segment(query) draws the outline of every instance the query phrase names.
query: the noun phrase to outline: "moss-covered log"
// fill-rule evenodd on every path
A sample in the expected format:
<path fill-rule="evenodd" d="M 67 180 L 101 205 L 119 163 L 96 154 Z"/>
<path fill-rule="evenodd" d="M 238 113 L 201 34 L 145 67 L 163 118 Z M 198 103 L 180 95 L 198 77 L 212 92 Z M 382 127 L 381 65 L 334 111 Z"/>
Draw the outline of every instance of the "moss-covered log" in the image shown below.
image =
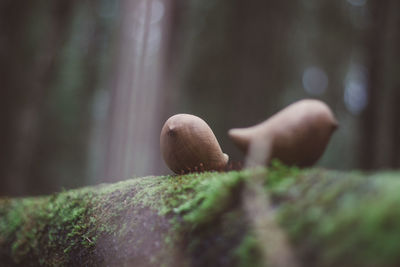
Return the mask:
<path fill-rule="evenodd" d="M 251 171 L 192 174 L 183 176 L 171 176 L 138 178 L 114 184 L 108 184 L 62 192 L 44 197 L 0 200 L 0 261 L 3 266 L 207 266 L 257 266 L 264 265 L 261 249 L 268 249 L 257 238 L 244 208 L 241 196 L 246 183 L 252 175 Z M 278 224 L 289 239 L 297 261 L 303 266 L 400 266 L 400 173 L 384 173 L 374 174 L 348 173 L 318 169 L 302 170 L 275 165 L 269 171 L 261 170 L 265 178 L 264 190 L 269 195 Z"/>

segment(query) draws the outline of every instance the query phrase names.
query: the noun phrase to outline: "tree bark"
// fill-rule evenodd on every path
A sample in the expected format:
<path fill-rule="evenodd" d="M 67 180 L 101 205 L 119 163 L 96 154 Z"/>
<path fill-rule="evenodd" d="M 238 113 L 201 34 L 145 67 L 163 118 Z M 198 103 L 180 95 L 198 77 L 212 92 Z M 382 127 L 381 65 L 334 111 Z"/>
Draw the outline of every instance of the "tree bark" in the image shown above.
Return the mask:
<path fill-rule="evenodd" d="M 35 153 L 38 148 L 41 136 L 45 134 L 44 131 L 42 114 L 45 108 L 45 100 L 48 95 L 54 74 L 59 70 L 57 54 L 63 44 L 68 32 L 74 1 L 59 1 L 47 4 L 37 2 L 23 3 L 18 3 L 8 0 L 0 9 L 1 24 L 0 28 L 5 35 L 2 52 L 0 52 L 0 59 L 3 63 L 0 67 L 3 88 L 0 93 L 0 105 L 5 109 L 0 116 L 1 125 L 0 144 L 2 151 L 0 158 L 0 195 L 8 194 L 19 195 L 36 190 L 40 184 L 42 189 L 46 187 L 45 183 L 41 184 L 43 175 L 35 176 L 34 168 L 38 165 L 38 157 Z M 46 25 L 40 32 L 40 36 L 35 36 L 31 33 L 35 31 L 42 25 Z M 36 184 L 29 184 L 29 178 L 34 176 Z M 37 17 L 38 19 L 31 23 L 31 17 Z"/>
<path fill-rule="evenodd" d="M 221 173 L 192 174 L 184 176 L 167 176 L 138 178 L 114 184 L 107 184 L 62 192 L 44 197 L 0 200 L 0 262 L 6 266 L 232 266 L 267 266 L 269 260 L 262 257 L 263 251 L 273 249 L 274 242 L 265 242 L 256 235 L 258 222 L 254 224 L 250 215 L 256 211 L 248 212 L 241 198 L 246 184 L 257 171 L 259 177 L 263 177 L 262 191 L 269 196 L 277 225 L 287 237 L 298 266 L 397 266 L 400 262 L 400 218 L 399 173 L 383 173 L 371 175 L 330 171 L 318 169 L 300 170 L 275 164 L 268 171 L 264 170 Z"/>
<path fill-rule="evenodd" d="M 364 169 L 377 169 L 398 168 L 400 164 L 398 153 L 400 149 L 398 139 L 398 127 L 399 123 L 398 108 L 399 97 L 398 90 L 400 82 L 397 78 L 400 72 L 397 59 L 399 54 L 400 35 L 398 32 L 398 26 L 400 22 L 400 16 L 397 11 L 400 6 L 398 1 L 391 0 L 383 3 L 380 1 L 371 1 L 370 10 L 372 21 L 370 25 L 369 33 L 367 42 L 369 46 L 367 50 L 369 62 L 368 63 L 369 80 L 368 105 L 361 119 L 361 124 L 362 134 L 360 140 L 360 162 L 359 166 Z"/>
<path fill-rule="evenodd" d="M 132 1 L 121 1 L 122 9 L 122 19 L 119 34 L 116 68 L 112 78 L 112 87 L 107 134 L 107 150 L 103 175 L 107 182 L 114 182 L 120 179 L 125 179 L 133 175 L 138 176 L 148 173 L 160 173 L 161 157 L 159 153 L 159 133 L 162 121 L 160 117 L 164 112 L 160 103 L 164 96 L 162 84 L 162 75 L 164 48 L 164 41 L 167 28 L 163 25 L 167 23 L 169 1 L 144 0 L 136 0 Z"/>

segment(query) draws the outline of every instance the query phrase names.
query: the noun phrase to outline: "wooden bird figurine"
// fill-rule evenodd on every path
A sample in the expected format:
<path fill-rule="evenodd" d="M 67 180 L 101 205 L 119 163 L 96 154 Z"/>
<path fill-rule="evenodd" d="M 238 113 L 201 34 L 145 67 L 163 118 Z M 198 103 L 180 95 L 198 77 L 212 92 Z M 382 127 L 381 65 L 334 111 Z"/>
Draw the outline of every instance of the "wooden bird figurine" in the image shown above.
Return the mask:
<path fill-rule="evenodd" d="M 196 116 L 188 114 L 178 114 L 169 118 L 165 123 L 162 129 L 160 137 L 160 146 L 163 157 L 169 168 L 177 174 L 198 171 L 203 171 L 220 170 L 224 169 L 227 164 L 229 157 L 223 153 L 219 144 L 213 132 L 206 122 L 200 118 Z"/>
<path fill-rule="evenodd" d="M 329 141 L 332 134 L 338 126 L 338 124 L 330 108 L 324 103 L 318 100 L 306 99 L 293 103 L 267 120 L 259 124 L 252 127 L 239 129 L 231 129 L 228 133 L 232 141 L 237 145 L 239 149 L 246 153 L 252 162 L 258 165 L 263 164 L 268 164 L 271 159 L 275 158 L 288 165 L 296 165 L 300 167 L 312 166 L 322 155 Z"/>

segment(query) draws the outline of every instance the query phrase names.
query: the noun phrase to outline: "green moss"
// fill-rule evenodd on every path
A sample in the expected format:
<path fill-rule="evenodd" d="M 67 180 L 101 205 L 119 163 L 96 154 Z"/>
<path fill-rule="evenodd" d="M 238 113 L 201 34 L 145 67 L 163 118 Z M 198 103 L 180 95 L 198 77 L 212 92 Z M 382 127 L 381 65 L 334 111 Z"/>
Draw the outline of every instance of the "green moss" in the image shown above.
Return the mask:
<path fill-rule="evenodd" d="M 398 208 L 400 203 L 400 184 L 399 173 L 390 173 L 368 176 L 363 176 L 358 173 L 350 175 L 345 173 L 309 170 L 301 174 L 293 187 L 297 191 L 289 191 L 285 197 L 290 199 L 281 209 L 281 221 L 294 241 L 305 251 L 310 254 L 319 253 L 318 264 L 322 266 L 330 265 L 345 266 L 395 266 L 399 259 L 398 251 L 400 247 L 400 212 Z M 306 239 L 307 243 L 302 242 Z"/>
<path fill-rule="evenodd" d="M 184 214 L 182 219 L 194 225 L 203 223 L 211 219 L 225 208 L 230 202 L 233 189 L 238 186 L 243 177 L 239 172 L 231 172 L 229 173 L 209 177 L 206 179 L 201 179 L 195 186 L 191 187 L 191 196 L 187 197 L 186 201 L 177 206 L 173 211 L 179 214 Z"/>
<path fill-rule="evenodd" d="M 238 266 L 241 267 L 253 267 L 264 266 L 266 265 L 262 263 L 261 258 L 262 260 L 262 255 L 260 249 L 257 238 L 252 234 L 247 234 L 243 239 L 240 245 L 236 248 L 234 252 L 235 254 L 238 258 Z"/>
<path fill-rule="evenodd" d="M 174 265 L 174 255 L 186 255 L 188 264 L 194 259 L 203 260 L 206 265 L 209 260 L 225 255 L 219 265 L 237 264 L 241 266 L 257 266 L 260 260 L 257 242 L 247 220 L 241 204 L 241 190 L 248 179 L 256 172 L 265 178 L 264 189 L 270 196 L 280 224 L 289 237 L 301 260 L 313 259 L 312 266 L 395 266 L 400 260 L 398 253 L 400 246 L 400 193 L 399 173 L 383 173 L 366 175 L 359 172 L 347 173 L 317 169 L 301 170 L 284 166 L 278 162 L 274 162 L 269 170 L 262 169 L 215 173 L 211 172 L 178 176 L 143 177 L 117 183 L 66 191 L 45 197 L 0 200 L 0 257 L 11 264 L 30 265 L 101 265 L 113 260 L 121 263 L 143 257 L 155 264 L 161 262 L 166 266 Z"/>

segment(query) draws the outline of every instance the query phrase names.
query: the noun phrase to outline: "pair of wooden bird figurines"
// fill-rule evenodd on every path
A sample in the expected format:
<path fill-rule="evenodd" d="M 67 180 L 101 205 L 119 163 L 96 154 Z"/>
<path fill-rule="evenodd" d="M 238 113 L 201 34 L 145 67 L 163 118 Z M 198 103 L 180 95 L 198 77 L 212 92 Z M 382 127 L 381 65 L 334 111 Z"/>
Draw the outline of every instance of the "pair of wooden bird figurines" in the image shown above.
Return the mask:
<path fill-rule="evenodd" d="M 305 167 L 313 165 L 322 155 L 329 141 L 332 134 L 338 126 L 337 121 L 329 107 L 324 103 L 318 100 L 306 99 L 293 103 L 265 121 L 253 127 L 229 130 L 228 134 L 230 138 L 239 149 L 246 154 L 246 165 L 268 165 L 271 159 L 279 159 L 283 164 Z M 228 163 L 229 157 L 222 150 L 213 132 L 206 122 L 197 116 L 186 114 L 178 114 L 171 117 L 165 122 L 160 135 L 160 145 L 163 158 L 170 169 L 178 174 L 199 171 L 223 170 Z"/>

